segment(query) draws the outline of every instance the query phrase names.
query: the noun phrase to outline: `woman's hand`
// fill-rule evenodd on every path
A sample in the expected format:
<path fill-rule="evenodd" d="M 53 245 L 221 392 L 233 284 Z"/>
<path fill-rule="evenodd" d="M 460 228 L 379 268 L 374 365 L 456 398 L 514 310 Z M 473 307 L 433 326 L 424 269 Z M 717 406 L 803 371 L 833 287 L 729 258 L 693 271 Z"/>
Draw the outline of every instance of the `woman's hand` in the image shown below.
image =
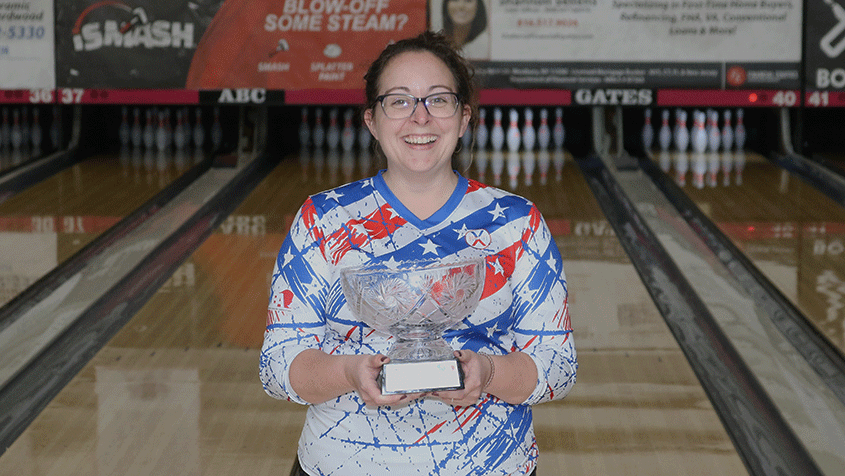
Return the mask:
<path fill-rule="evenodd" d="M 431 394 L 446 403 L 453 406 L 467 406 L 476 404 L 481 398 L 484 393 L 484 386 L 488 381 L 493 370 L 490 365 L 490 361 L 484 356 L 469 350 L 462 350 L 453 352 L 461 365 L 464 373 L 464 389 L 458 390 L 431 392 Z"/>
<path fill-rule="evenodd" d="M 377 382 L 377 378 L 383 365 L 389 363 L 390 359 L 384 355 L 363 355 L 348 359 L 344 367 L 345 377 L 367 406 L 377 406 L 403 404 L 410 402 L 420 397 L 423 393 L 384 395 L 383 396 Z"/>

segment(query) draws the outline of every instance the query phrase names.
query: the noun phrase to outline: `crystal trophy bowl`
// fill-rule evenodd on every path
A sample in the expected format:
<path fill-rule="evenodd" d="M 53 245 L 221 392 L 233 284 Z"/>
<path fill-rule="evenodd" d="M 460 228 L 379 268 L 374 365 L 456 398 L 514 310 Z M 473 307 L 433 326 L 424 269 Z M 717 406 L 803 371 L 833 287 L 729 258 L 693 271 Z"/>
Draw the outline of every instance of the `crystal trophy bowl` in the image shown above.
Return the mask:
<path fill-rule="evenodd" d="M 377 331 L 393 336 L 395 340 L 386 354 L 391 361 L 383 367 L 379 378 L 383 394 L 390 394 L 463 388 L 463 374 L 452 349 L 442 336 L 443 332 L 470 315 L 476 309 L 483 290 L 485 267 L 484 258 L 447 264 L 428 262 L 403 263 L 394 268 L 381 265 L 345 269 L 341 271 L 341 284 L 348 305 L 356 317 Z"/>

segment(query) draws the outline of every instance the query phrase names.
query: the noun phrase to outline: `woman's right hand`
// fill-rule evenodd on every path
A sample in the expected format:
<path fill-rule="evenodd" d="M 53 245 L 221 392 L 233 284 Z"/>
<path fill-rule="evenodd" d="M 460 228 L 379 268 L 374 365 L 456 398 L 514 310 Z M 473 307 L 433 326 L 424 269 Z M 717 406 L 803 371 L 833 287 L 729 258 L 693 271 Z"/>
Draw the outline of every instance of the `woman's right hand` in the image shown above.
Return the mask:
<path fill-rule="evenodd" d="M 382 366 L 390 362 L 389 358 L 383 355 L 378 354 L 374 355 L 360 355 L 348 360 L 345 369 L 345 377 L 367 406 L 386 406 L 408 403 L 424 395 L 424 393 L 401 394 L 391 395 L 382 395 L 381 390 L 378 385 L 377 379 Z"/>

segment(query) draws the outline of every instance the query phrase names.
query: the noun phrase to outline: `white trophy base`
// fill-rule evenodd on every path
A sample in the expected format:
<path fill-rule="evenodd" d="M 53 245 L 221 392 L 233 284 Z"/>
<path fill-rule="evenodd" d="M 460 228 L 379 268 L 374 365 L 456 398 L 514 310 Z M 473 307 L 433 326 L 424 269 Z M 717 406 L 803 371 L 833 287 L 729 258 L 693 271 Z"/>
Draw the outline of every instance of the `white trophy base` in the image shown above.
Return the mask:
<path fill-rule="evenodd" d="M 391 362 L 383 366 L 380 376 L 382 394 L 385 395 L 459 389 L 463 389 L 463 372 L 457 358 L 448 360 L 426 361 Z"/>

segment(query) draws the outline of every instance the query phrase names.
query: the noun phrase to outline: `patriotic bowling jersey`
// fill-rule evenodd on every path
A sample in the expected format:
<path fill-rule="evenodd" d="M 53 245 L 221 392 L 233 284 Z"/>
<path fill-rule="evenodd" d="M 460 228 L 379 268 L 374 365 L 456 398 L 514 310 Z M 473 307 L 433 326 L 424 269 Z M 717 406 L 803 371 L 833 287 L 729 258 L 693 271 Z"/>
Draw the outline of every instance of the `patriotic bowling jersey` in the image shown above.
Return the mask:
<path fill-rule="evenodd" d="M 567 303 L 567 287 L 558 248 L 536 206 L 522 197 L 459 176 L 459 184 L 445 205 L 427 220 L 417 218 L 391 193 L 380 174 L 309 197 L 300 209 L 279 252 L 272 277 L 270 302 L 259 371 L 265 391 L 273 397 L 306 404 L 291 387 L 288 368 L 299 352 L 312 347 L 333 355 L 386 353 L 393 339 L 372 329 L 354 317 L 346 304 L 339 278 L 343 268 L 437 259 L 447 263 L 484 257 L 486 265 L 484 290 L 476 311 L 443 335 L 453 348 L 501 355 L 518 351 L 527 353 L 536 363 L 538 378 L 534 392 L 521 405 L 511 405 L 487 393 L 474 406 L 452 407 L 432 397 L 397 406 L 367 407 L 355 391 L 309 407 L 298 447 L 299 460 L 308 474 L 341 476 L 372 475 L 527 475 L 535 468 L 538 455 L 532 421 L 531 405 L 564 397 L 575 383 L 577 364 Z"/>

